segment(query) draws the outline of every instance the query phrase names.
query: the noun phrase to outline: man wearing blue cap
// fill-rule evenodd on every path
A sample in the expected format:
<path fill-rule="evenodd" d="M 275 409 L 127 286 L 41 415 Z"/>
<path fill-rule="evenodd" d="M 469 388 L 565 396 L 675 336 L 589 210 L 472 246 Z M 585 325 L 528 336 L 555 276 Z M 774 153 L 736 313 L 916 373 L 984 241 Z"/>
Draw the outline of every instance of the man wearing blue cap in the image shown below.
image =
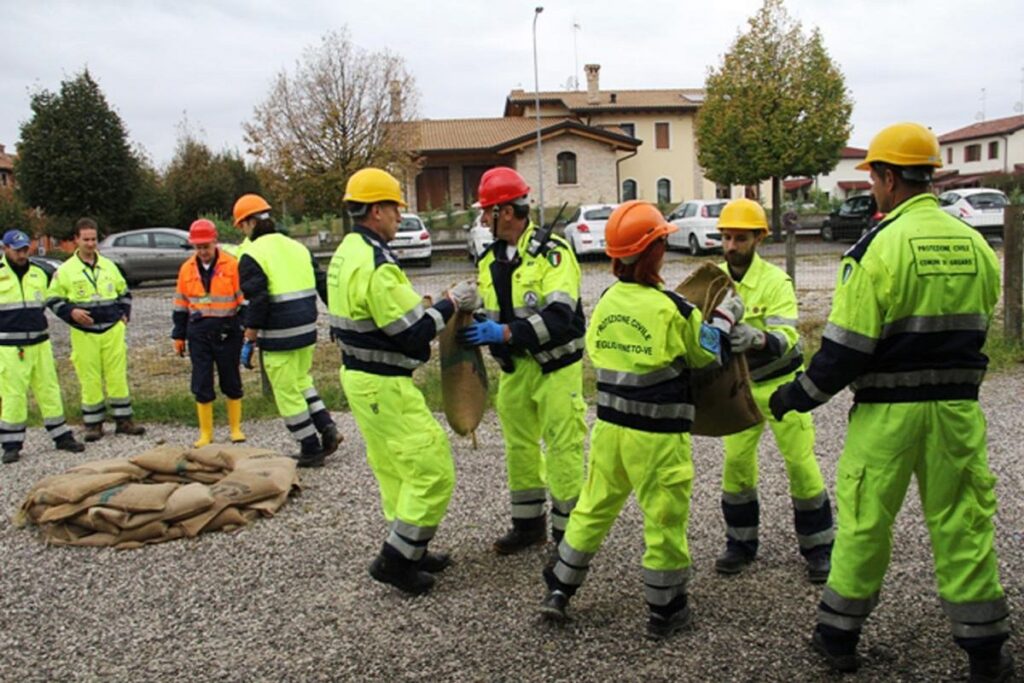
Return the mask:
<path fill-rule="evenodd" d="M 42 414 L 45 427 L 58 449 L 74 452 L 83 452 L 84 446 L 75 440 L 65 422 L 61 395 L 44 310 L 48 279 L 44 270 L 28 261 L 30 238 L 21 230 L 9 230 L 3 236 L 4 255 L 0 262 L 0 407 L 0 444 L 3 450 L 2 463 L 13 463 L 19 459 L 25 436 L 27 416 L 27 394 L 30 386 Z"/>

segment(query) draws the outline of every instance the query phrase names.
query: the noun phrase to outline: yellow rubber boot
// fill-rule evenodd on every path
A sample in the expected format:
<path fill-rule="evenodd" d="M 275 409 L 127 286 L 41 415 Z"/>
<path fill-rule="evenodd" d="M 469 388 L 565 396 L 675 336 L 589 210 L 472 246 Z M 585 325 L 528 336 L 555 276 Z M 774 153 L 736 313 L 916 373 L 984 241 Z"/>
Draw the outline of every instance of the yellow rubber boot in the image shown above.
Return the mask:
<path fill-rule="evenodd" d="M 242 411 L 242 399 L 227 399 L 227 412 L 230 431 L 230 438 L 232 443 L 238 443 L 246 441 L 246 435 L 241 431 Z"/>
<path fill-rule="evenodd" d="M 199 426 L 199 439 L 192 445 L 195 449 L 210 444 L 213 440 L 213 402 L 207 403 L 196 403 Z"/>

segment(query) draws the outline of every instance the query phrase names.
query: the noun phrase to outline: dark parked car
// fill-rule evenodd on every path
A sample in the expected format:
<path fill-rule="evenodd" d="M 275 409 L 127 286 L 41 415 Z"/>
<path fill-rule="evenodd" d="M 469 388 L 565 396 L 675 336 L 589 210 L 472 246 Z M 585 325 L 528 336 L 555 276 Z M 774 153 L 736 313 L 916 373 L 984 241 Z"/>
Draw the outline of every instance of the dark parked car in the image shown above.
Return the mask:
<path fill-rule="evenodd" d="M 176 279 L 181 264 L 191 253 L 192 247 L 188 242 L 188 232 L 180 229 L 159 227 L 127 231 L 111 235 L 102 240 L 99 245 L 99 252 L 118 266 L 129 285 L 133 286 L 145 280 Z"/>
<path fill-rule="evenodd" d="M 831 213 L 824 221 L 820 233 L 823 241 L 855 241 L 881 221 L 882 216 L 878 211 L 874 196 L 869 194 L 852 197 L 844 201 L 839 208 Z"/>

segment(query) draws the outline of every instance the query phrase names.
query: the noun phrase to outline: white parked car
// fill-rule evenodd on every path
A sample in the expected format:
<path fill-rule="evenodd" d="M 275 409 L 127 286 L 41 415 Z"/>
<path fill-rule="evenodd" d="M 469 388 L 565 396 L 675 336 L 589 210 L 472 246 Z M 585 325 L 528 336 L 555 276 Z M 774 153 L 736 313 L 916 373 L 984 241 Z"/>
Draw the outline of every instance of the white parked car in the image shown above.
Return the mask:
<path fill-rule="evenodd" d="M 580 206 L 569 218 L 564 229 L 564 235 L 577 257 L 596 254 L 601 255 L 605 253 L 605 228 L 607 221 L 618 204 L 591 204 Z"/>
<path fill-rule="evenodd" d="M 984 235 L 1003 237 L 1004 209 L 1008 203 L 1007 197 L 1001 190 L 986 188 L 966 188 L 947 191 L 939 196 L 940 207 L 948 213 L 959 218 L 976 229 Z"/>
<path fill-rule="evenodd" d="M 477 262 L 485 250 L 493 243 L 494 239 L 491 228 L 483 225 L 481 221 L 483 211 L 477 213 L 472 223 L 467 228 L 467 249 L 470 258 L 474 263 Z"/>
<path fill-rule="evenodd" d="M 709 251 L 722 249 L 721 236 L 716 227 L 718 218 L 727 201 L 723 200 L 693 200 L 680 203 L 667 217 L 667 220 L 680 229 L 668 235 L 668 244 L 670 248 L 688 249 L 691 254 L 696 255 Z"/>
<path fill-rule="evenodd" d="M 432 254 L 432 243 L 431 236 L 422 220 L 415 214 L 403 214 L 396 237 L 388 243 L 400 261 L 415 261 L 427 266 L 431 266 Z"/>

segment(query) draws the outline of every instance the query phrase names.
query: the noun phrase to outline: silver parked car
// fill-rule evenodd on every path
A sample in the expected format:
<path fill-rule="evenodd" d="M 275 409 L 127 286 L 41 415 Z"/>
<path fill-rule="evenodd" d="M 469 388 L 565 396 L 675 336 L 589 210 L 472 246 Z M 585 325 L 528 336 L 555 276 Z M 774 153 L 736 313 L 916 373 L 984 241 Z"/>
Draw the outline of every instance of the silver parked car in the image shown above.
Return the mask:
<path fill-rule="evenodd" d="M 692 255 L 698 255 L 708 251 L 721 249 L 721 235 L 717 230 L 717 220 L 728 201 L 722 200 L 692 200 L 681 203 L 667 216 L 667 220 L 678 227 L 678 231 L 668 235 L 668 247 L 673 248 L 687 248 Z"/>
<path fill-rule="evenodd" d="M 578 258 L 590 255 L 603 255 L 605 251 L 605 228 L 607 221 L 618 204 L 593 204 L 581 205 L 569 218 L 564 229 L 565 238 Z"/>
<path fill-rule="evenodd" d="M 191 254 L 193 248 L 188 242 L 188 232 L 180 229 L 164 227 L 156 227 L 127 231 L 113 234 L 100 241 L 99 252 L 118 266 L 129 285 L 135 285 L 146 280 L 176 279 L 181 263 Z"/>
<path fill-rule="evenodd" d="M 477 262 L 490 245 L 494 242 L 493 234 L 490 228 L 482 224 L 482 219 L 483 211 L 478 211 L 475 216 L 471 225 L 464 226 L 467 231 L 467 250 L 471 261 Z"/>
<path fill-rule="evenodd" d="M 959 218 L 986 236 L 1003 237 L 1004 210 L 1008 203 L 1008 197 L 1000 190 L 985 188 L 964 188 L 945 192 L 939 196 L 940 207 L 948 213 Z"/>
<path fill-rule="evenodd" d="M 395 238 L 388 243 L 389 247 L 393 250 L 400 261 L 415 261 L 429 267 L 432 261 L 432 242 L 430 233 L 421 219 L 415 214 L 403 214 Z"/>

